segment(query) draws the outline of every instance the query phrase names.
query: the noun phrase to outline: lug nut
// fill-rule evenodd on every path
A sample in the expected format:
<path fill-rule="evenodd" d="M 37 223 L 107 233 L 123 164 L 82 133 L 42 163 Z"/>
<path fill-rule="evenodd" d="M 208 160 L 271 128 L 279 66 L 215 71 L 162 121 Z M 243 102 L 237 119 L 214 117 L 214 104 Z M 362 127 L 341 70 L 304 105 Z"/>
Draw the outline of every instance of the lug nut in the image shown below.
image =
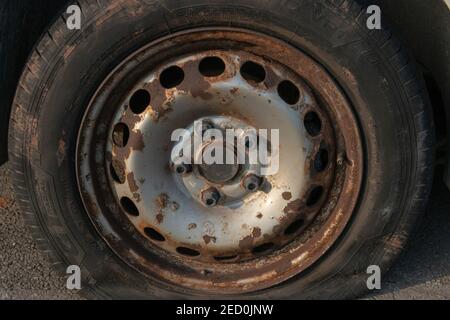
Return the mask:
<path fill-rule="evenodd" d="M 177 164 L 179 165 L 175 165 L 174 169 L 177 174 L 183 176 L 181 175 L 185 175 L 191 172 L 192 172 L 192 166 L 187 164 Z"/>
<path fill-rule="evenodd" d="M 215 207 L 218 203 L 221 197 L 220 193 L 214 188 L 210 188 L 202 192 L 202 202 L 208 207 Z"/>
<path fill-rule="evenodd" d="M 262 178 L 257 176 L 258 175 L 250 174 L 245 177 L 243 181 L 243 185 L 246 190 L 250 192 L 257 192 L 260 188 L 262 184 Z"/>

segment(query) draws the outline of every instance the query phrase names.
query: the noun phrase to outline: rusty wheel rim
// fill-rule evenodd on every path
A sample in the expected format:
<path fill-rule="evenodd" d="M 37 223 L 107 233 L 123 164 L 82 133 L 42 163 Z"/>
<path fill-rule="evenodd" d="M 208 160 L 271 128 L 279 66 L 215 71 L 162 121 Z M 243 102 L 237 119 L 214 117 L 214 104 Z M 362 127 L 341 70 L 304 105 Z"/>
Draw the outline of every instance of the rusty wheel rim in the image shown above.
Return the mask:
<path fill-rule="evenodd" d="M 362 148 L 356 119 L 348 102 L 338 86 L 322 66 L 300 51 L 274 38 L 242 30 L 222 30 L 202 29 L 177 34 L 150 44 L 123 61 L 105 80 L 92 99 L 81 125 L 77 148 L 77 174 L 80 191 L 86 210 L 96 229 L 110 247 L 124 262 L 150 278 L 172 285 L 174 289 L 182 287 L 204 292 L 223 294 L 250 292 L 271 287 L 299 274 L 323 256 L 342 232 L 356 206 L 361 183 L 363 166 Z M 172 131 L 181 127 L 195 132 L 195 121 L 200 119 L 214 128 L 280 129 L 280 173 L 263 178 L 257 192 L 247 189 L 260 175 L 254 167 L 227 168 L 224 181 L 208 167 L 188 166 L 171 160 L 170 155 L 176 144 L 170 141 Z"/>

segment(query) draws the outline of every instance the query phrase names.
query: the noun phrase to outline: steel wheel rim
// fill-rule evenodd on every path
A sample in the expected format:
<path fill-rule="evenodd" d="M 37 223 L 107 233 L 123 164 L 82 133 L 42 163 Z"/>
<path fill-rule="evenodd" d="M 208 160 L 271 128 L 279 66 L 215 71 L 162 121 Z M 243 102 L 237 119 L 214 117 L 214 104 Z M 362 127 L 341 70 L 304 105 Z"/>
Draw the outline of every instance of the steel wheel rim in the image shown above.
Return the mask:
<path fill-rule="evenodd" d="M 334 242 L 347 223 L 356 204 L 363 169 L 362 150 L 357 125 L 350 106 L 337 86 L 323 68 L 301 52 L 275 39 L 241 30 L 198 30 L 175 35 L 144 48 L 122 63 L 105 81 L 92 100 L 80 130 L 77 154 L 77 176 L 84 205 L 95 227 L 115 253 L 129 265 L 146 275 L 164 282 L 201 291 L 224 293 L 249 292 L 270 287 L 300 273 L 322 256 Z M 205 77 L 199 70 L 199 64 L 205 57 L 220 57 L 228 69 L 236 57 L 244 57 L 231 72 L 227 69 L 221 74 L 207 79 L 212 85 L 238 78 L 246 83 L 245 94 L 250 94 L 249 88 L 260 91 L 271 90 L 270 101 L 275 101 L 274 91 L 280 98 L 280 82 L 290 80 L 300 91 L 299 101 L 289 106 L 290 110 L 299 113 L 304 132 L 304 139 L 311 143 L 301 163 L 308 176 L 307 183 L 300 188 L 300 197 L 283 188 L 273 188 L 267 193 L 284 203 L 276 219 L 285 221 L 276 225 L 267 225 L 279 234 L 283 234 L 283 241 L 264 251 L 264 246 L 275 242 L 266 232 L 250 224 L 247 235 L 239 234 L 239 242 L 246 241 L 251 244 L 242 251 L 209 248 L 224 236 L 201 232 L 197 239 L 203 242 L 204 246 L 178 239 L 174 245 L 170 239 L 170 233 L 158 223 L 158 214 L 164 213 L 163 220 L 173 219 L 172 225 L 178 221 L 176 217 L 185 205 L 162 190 L 158 195 L 139 191 L 145 183 L 135 182 L 143 176 L 139 166 L 133 167 L 133 176 L 138 171 L 139 178 L 130 177 L 126 160 L 145 151 L 147 132 L 136 134 L 140 130 L 169 121 L 175 112 L 166 107 L 168 103 L 177 106 L 178 87 L 192 95 L 192 90 L 199 96 L 206 93 L 195 87 L 195 81 L 185 81 L 187 76 L 192 79 L 194 73 L 197 81 Z M 161 71 L 179 64 L 180 58 L 190 62 L 181 66 L 186 72 L 184 79 L 172 89 L 161 88 Z M 259 85 L 242 78 L 241 67 L 249 60 L 265 67 L 266 77 Z M 134 73 L 141 62 L 145 65 L 148 56 L 163 49 L 174 54 L 149 63 L 156 75 Z M 131 110 L 130 99 L 143 87 L 150 95 L 151 101 L 145 111 Z M 124 148 L 115 142 L 113 133 L 118 123 L 128 126 L 128 140 Z M 318 133 L 307 129 L 306 120 L 311 114 L 319 117 L 322 125 Z M 324 149 L 328 159 L 326 168 L 314 169 L 316 159 Z M 152 77 L 165 95 L 167 101 L 158 100 L 158 92 L 153 91 L 154 85 L 142 85 Z M 130 200 L 145 219 L 137 219 L 123 202 L 124 197 Z M 311 195 L 319 186 L 324 194 L 310 206 L 305 205 Z M 128 94 L 115 94 L 120 87 L 118 78 L 128 86 Z M 116 113 L 105 110 L 105 104 L 112 102 L 120 105 Z M 253 211 L 251 215 L 258 220 L 270 213 Z M 201 113 L 199 118 L 214 118 L 218 113 Z M 195 222 L 185 221 L 181 223 L 188 231 Z M 144 197 L 147 206 L 137 208 Z M 243 105 L 238 103 L 233 112 L 241 110 Z M 248 120 L 230 113 L 228 117 Z M 222 45 L 211 39 L 223 39 Z M 279 65 L 285 68 L 280 76 Z M 125 184 L 127 191 L 119 190 Z M 166 50 L 178 46 L 178 50 Z M 272 63 L 266 64 L 270 56 Z M 151 209 L 150 201 L 156 206 Z M 143 162 L 134 159 L 133 163 Z M 261 252 L 254 251 L 261 247 Z M 279 191 L 275 196 L 274 189 Z M 308 212 L 309 220 L 305 221 Z"/>

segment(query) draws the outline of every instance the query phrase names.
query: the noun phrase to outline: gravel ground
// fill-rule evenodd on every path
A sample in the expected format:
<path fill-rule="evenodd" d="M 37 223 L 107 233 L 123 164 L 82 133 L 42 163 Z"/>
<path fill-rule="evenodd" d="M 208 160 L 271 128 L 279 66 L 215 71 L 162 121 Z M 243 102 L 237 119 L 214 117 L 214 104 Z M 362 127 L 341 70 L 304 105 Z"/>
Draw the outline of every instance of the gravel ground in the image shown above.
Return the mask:
<path fill-rule="evenodd" d="M 450 194 L 441 183 L 436 183 L 432 196 L 432 200 L 426 215 L 411 240 L 409 245 L 390 272 L 383 280 L 383 289 L 366 297 L 370 299 L 450 299 Z M 54 272 L 46 261 L 36 248 L 23 223 L 20 213 L 16 207 L 7 165 L 0 168 L 0 299 L 80 299 L 76 292 L 65 290 L 65 279 Z"/>
<path fill-rule="evenodd" d="M 56 299 L 60 300 L 73 299 L 79 299 L 76 293 L 65 289 L 65 279 L 53 270 L 50 265 L 37 249 L 32 239 L 24 225 L 21 215 L 16 205 L 12 189 L 12 185 L 7 165 L 0 168 L 0 299 Z"/>

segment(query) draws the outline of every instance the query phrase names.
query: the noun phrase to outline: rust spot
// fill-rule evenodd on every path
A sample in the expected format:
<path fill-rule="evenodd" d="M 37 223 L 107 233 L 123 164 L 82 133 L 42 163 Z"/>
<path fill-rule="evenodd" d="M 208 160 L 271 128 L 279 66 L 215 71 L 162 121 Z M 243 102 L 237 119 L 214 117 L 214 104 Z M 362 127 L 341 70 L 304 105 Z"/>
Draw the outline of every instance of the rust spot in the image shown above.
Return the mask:
<path fill-rule="evenodd" d="M 203 238 L 206 245 L 207 243 L 207 245 L 211 243 L 211 242 L 216 243 L 216 239 L 217 241 L 216 237 L 213 237 L 208 235 L 204 235 Z"/>
<path fill-rule="evenodd" d="M 116 174 L 118 180 L 121 184 L 124 183 L 125 183 L 126 179 L 124 166 L 123 166 L 122 162 L 121 162 L 116 159 L 115 158 L 112 162 L 112 166 L 115 174 Z"/>
<path fill-rule="evenodd" d="M 252 235 L 249 235 L 245 237 L 239 242 L 239 247 L 242 249 L 246 249 L 251 248 L 251 247 L 253 244 L 253 239 Z"/>
<path fill-rule="evenodd" d="M 258 213 L 257 216 L 258 219 L 262 219 L 263 218 L 263 214 L 262 213 Z"/>
<path fill-rule="evenodd" d="M 292 198 L 292 194 L 289 192 L 284 192 L 282 195 L 283 199 L 287 201 L 291 200 Z"/>
<path fill-rule="evenodd" d="M 156 217 L 158 225 L 159 224 L 161 224 L 163 222 L 164 218 L 163 212 L 161 210 Z"/>
<path fill-rule="evenodd" d="M 155 198 L 154 203 L 156 207 L 158 214 L 156 218 L 159 224 L 163 222 L 165 211 L 164 213 L 164 209 L 168 208 L 172 210 L 173 211 L 177 211 L 180 207 L 178 203 L 174 202 L 171 202 L 169 197 L 166 193 L 162 193 L 157 197 Z"/>
<path fill-rule="evenodd" d="M 252 247 L 255 239 L 261 236 L 262 234 L 261 229 L 259 228 L 254 228 L 253 227 L 252 234 L 245 237 L 239 242 L 239 247 L 242 249 L 247 249 Z"/>
<path fill-rule="evenodd" d="M 127 176 L 128 183 L 130 190 L 132 193 L 136 193 L 139 189 L 139 188 L 136 182 L 134 177 L 134 173 L 132 172 L 130 172 Z"/>
<path fill-rule="evenodd" d="M 163 193 L 161 193 L 155 200 L 154 202 L 158 209 L 163 209 L 167 208 L 169 200 L 169 198 L 167 194 Z"/>
<path fill-rule="evenodd" d="M 130 131 L 134 131 L 136 124 L 140 122 L 141 121 L 141 117 L 138 115 L 130 111 L 132 110 L 127 109 L 127 111 L 126 111 L 121 119 L 121 122 L 127 125 L 130 130 Z"/>
<path fill-rule="evenodd" d="M 133 193 L 133 195 L 134 199 L 138 202 L 141 202 L 141 197 L 139 193 Z"/>
<path fill-rule="evenodd" d="M 237 87 L 230 89 L 230 93 L 234 95 L 235 94 L 239 91 L 239 88 Z"/>
<path fill-rule="evenodd" d="M 255 238 L 257 238 L 261 236 L 262 234 L 261 229 L 259 228 L 254 228 L 252 232 L 252 236 Z"/>
<path fill-rule="evenodd" d="M 284 209 L 284 213 L 288 214 L 288 215 L 292 214 L 296 214 L 299 213 L 304 205 L 304 201 L 301 199 L 296 199 L 298 200 L 291 201 Z"/>
<path fill-rule="evenodd" d="M 190 92 L 193 98 L 199 97 L 204 100 L 210 100 L 215 96 L 207 91 L 211 88 L 211 84 L 207 81 L 205 79 L 198 71 L 198 61 L 189 61 L 184 64 L 183 68 L 185 72 L 186 77 L 183 82 L 180 86 L 180 89 L 187 92 Z"/>
<path fill-rule="evenodd" d="M 151 118 L 154 123 L 158 123 L 161 119 L 163 119 L 167 118 L 168 114 L 172 112 L 173 110 L 172 108 L 166 105 L 165 105 L 162 107 L 157 108 L 157 107 L 149 109 L 150 115 Z"/>

